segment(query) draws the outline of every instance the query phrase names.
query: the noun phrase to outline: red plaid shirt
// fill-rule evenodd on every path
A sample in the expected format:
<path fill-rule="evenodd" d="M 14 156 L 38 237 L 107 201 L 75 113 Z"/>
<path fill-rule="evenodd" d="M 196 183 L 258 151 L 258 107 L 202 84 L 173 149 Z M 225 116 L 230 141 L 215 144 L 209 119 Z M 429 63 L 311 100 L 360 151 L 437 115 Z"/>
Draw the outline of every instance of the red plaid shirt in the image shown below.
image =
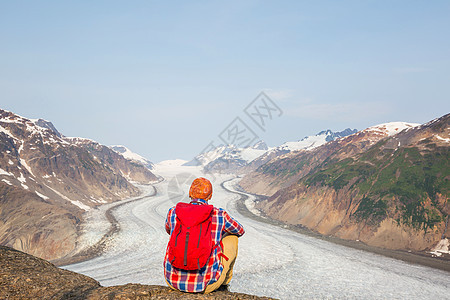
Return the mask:
<path fill-rule="evenodd" d="M 219 246 L 214 248 L 210 258 L 205 266 L 198 270 L 184 270 L 173 267 L 168 260 L 168 252 L 166 251 L 164 262 L 165 269 L 164 271 L 167 282 L 176 289 L 187 292 L 203 292 L 207 286 L 217 281 L 223 270 L 223 266 L 220 260 L 220 256 L 223 250 Z M 225 233 L 241 236 L 245 233 L 243 226 L 235 220 L 223 209 L 214 207 L 212 215 L 212 229 L 211 236 L 216 246 L 219 245 L 222 238 Z M 165 228 L 167 233 L 171 234 L 175 227 L 176 221 L 176 212 L 174 206 L 168 212 L 165 224 Z M 200 199 L 195 199 L 195 204 L 202 205 L 207 204 L 207 201 Z"/>

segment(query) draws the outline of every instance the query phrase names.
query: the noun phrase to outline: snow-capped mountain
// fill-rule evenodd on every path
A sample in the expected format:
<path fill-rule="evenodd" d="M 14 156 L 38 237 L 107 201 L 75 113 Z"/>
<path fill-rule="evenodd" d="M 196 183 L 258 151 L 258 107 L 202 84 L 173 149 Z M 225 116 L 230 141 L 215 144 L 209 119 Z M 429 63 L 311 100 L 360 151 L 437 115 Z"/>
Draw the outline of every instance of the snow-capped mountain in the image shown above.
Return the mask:
<path fill-rule="evenodd" d="M 274 150 L 278 151 L 282 151 L 286 150 L 288 151 L 307 150 L 311 150 L 324 144 L 330 141 L 343 137 L 356 133 L 358 130 L 348 128 L 343 131 L 339 132 L 334 132 L 330 130 L 321 131 L 317 134 L 313 136 L 309 136 L 305 137 L 299 141 L 295 142 L 287 142 L 276 148 Z"/>
<path fill-rule="evenodd" d="M 0 109 L 0 197 L 1 201 L 0 216 L 0 243 L 47 258 L 55 258 L 70 251 L 74 247 L 76 227 L 82 218 L 82 213 L 102 204 L 138 195 L 140 191 L 130 182 L 148 183 L 157 179 L 146 167 L 133 163 L 108 147 L 88 139 L 66 137 L 57 131 L 51 122 L 40 119 L 32 120 Z"/>
<path fill-rule="evenodd" d="M 259 140 L 255 145 L 244 148 L 238 148 L 237 146 L 233 145 L 220 146 L 208 152 L 203 153 L 197 156 L 192 160 L 185 164 L 186 166 L 199 165 L 203 166 L 205 171 L 210 172 L 227 172 L 234 171 L 241 167 L 246 165 L 269 150 L 265 142 Z"/>
<path fill-rule="evenodd" d="M 126 147 L 122 145 L 114 145 L 109 147 L 120 154 L 125 158 L 134 162 L 139 163 L 143 165 L 149 169 L 152 170 L 154 166 L 153 163 L 144 157 L 138 154 L 133 152 L 129 149 Z"/>
<path fill-rule="evenodd" d="M 355 129 L 348 128 L 340 132 L 334 132 L 330 130 L 322 131 L 313 136 L 308 136 L 297 142 L 287 142 L 275 148 L 269 148 L 264 141 L 260 141 L 252 146 L 244 148 L 239 148 L 233 145 L 220 146 L 208 152 L 199 155 L 184 165 L 200 165 L 204 166 L 204 170 L 208 172 L 214 172 L 225 173 L 230 172 L 245 173 L 255 169 L 264 163 L 275 157 L 294 151 L 302 150 L 307 151 L 311 150 L 333 140 L 350 135 L 358 131 Z"/>
<path fill-rule="evenodd" d="M 30 119 L 33 123 L 42 128 L 46 128 L 50 130 L 58 136 L 58 137 L 62 138 L 63 136 L 55 127 L 51 122 L 43 119 Z"/>
<path fill-rule="evenodd" d="M 373 126 L 370 127 L 363 130 L 363 132 L 370 132 L 374 134 L 377 134 L 381 136 L 391 136 L 396 134 L 406 129 L 410 129 L 422 125 L 417 123 L 397 122 L 388 122 L 390 123 L 385 123 Z"/>
<path fill-rule="evenodd" d="M 242 173 L 247 173 L 252 171 L 269 161 L 277 157 L 279 157 L 288 153 L 298 151 L 310 151 L 327 143 L 353 134 L 357 132 L 357 130 L 348 128 L 344 130 L 339 132 L 334 132 L 328 129 L 320 132 L 316 135 L 304 137 L 304 138 L 298 141 L 294 142 L 287 142 L 277 147 L 270 149 L 257 158 L 252 161 L 246 166 L 242 169 Z"/>

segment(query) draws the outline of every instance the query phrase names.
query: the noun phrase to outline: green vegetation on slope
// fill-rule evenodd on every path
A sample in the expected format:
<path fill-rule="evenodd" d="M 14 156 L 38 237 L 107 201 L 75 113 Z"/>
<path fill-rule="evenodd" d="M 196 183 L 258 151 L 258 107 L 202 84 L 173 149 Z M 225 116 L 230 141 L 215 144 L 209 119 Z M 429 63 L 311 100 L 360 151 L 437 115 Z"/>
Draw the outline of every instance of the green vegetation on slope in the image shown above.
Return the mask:
<path fill-rule="evenodd" d="M 371 149 L 356 159 L 349 158 L 341 161 L 322 165 L 320 169 L 305 177 L 300 181 L 308 185 L 324 185 L 332 187 L 336 190 L 357 188 L 361 199 L 360 205 L 355 213 L 355 217 L 360 220 L 365 219 L 377 224 L 388 215 L 395 218 L 397 222 L 411 226 L 415 228 L 427 230 L 443 220 L 447 216 L 443 211 L 443 205 L 438 203 L 437 198 L 438 193 L 448 197 L 449 193 L 449 179 L 450 171 L 448 167 L 449 159 L 448 147 L 443 147 L 420 151 L 415 147 L 392 150 L 380 149 L 384 142 L 380 142 Z"/>

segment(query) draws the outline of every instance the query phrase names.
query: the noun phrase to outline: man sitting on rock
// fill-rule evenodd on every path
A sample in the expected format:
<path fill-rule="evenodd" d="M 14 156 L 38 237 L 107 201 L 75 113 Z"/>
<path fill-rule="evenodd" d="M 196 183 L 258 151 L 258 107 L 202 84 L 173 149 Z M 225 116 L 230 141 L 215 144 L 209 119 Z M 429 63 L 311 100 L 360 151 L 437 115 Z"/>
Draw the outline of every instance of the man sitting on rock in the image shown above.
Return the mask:
<path fill-rule="evenodd" d="M 164 261 L 166 282 L 171 288 L 186 292 L 198 292 L 209 293 L 230 282 L 233 272 L 233 268 L 238 250 L 238 238 L 244 234 L 244 227 L 235 220 L 223 209 L 208 205 L 208 201 L 212 196 L 212 185 L 210 181 L 201 177 L 194 180 L 190 188 L 189 195 L 191 199 L 190 204 L 181 202 L 169 209 L 165 224 L 165 228 L 170 237 Z"/>

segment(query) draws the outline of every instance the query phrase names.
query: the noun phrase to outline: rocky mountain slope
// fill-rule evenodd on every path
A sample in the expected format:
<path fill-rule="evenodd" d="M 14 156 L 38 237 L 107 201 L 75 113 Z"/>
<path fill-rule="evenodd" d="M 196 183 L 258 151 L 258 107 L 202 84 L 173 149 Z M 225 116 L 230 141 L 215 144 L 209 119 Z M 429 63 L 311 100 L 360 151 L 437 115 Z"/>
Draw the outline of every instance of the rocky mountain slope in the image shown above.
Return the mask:
<path fill-rule="evenodd" d="M 119 286 L 103 287 L 95 280 L 89 277 L 73 272 L 57 268 L 49 262 L 13 249 L 8 247 L 0 246 L 0 299 L 90 299 L 94 300 L 99 299 L 145 299 L 271 299 L 264 297 L 259 297 L 238 293 L 234 293 L 223 290 L 216 291 L 208 295 L 196 294 L 188 294 L 172 290 L 167 287 L 152 285 L 130 284 Z"/>
<path fill-rule="evenodd" d="M 390 123 L 372 127 L 347 137 L 326 144 L 312 151 L 288 155 L 271 161 L 243 179 L 241 185 L 252 192 L 272 195 L 269 199 L 259 203 L 258 207 L 271 217 L 292 224 L 300 224 L 323 234 L 361 241 L 371 245 L 394 249 L 421 250 L 430 249 L 441 240 L 449 236 L 447 225 L 450 208 L 448 203 L 450 171 L 449 166 L 450 114 L 423 125 L 400 123 Z"/>
<path fill-rule="evenodd" d="M 101 204 L 139 195 L 139 191 L 130 181 L 146 184 L 157 179 L 145 166 L 133 162 L 107 147 L 87 139 L 63 137 L 49 121 L 28 119 L 4 110 L 0 111 L 0 243 L 48 259 L 54 259 L 69 253 L 75 247 L 76 229 L 82 219 L 82 213 Z"/>

